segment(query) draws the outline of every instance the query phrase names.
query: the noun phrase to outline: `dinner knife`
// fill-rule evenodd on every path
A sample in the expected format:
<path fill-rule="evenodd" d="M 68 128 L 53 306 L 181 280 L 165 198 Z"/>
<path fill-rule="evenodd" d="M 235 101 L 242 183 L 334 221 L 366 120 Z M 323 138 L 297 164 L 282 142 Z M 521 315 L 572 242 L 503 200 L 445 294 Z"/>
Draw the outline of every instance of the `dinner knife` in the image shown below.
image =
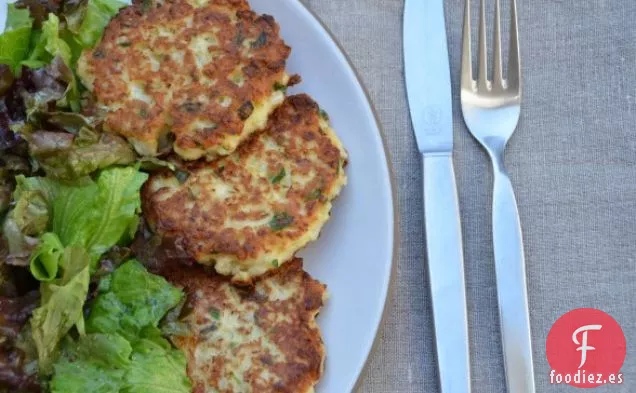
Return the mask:
<path fill-rule="evenodd" d="M 404 15 L 404 45 L 405 75 L 411 118 L 418 147 L 422 156 L 423 169 L 424 219 L 426 234 L 429 279 L 432 301 L 440 385 L 442 393 L 466 393 L 471 391 L 467 318 L 462 239 L 456 183 L 452 157 L 453 142 L 451 84 L 444 14 L 443 0 L 406 0 Z"/>

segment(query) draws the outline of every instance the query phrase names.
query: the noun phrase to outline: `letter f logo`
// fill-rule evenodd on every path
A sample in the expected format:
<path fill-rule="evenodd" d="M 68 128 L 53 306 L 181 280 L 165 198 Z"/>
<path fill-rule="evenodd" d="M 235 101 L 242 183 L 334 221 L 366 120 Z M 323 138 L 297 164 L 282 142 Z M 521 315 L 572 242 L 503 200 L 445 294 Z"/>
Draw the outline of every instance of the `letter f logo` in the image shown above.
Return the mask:
<path fill-rule="evenodd" d="M 593 330 L 601 330 L 602 325 L 587 325 L 579 328 L 575 330 L 572 336 L 572 339 L 575 344 L 580 345 L 576 350 L 581 352 L 581 362 L 578 368 L 580 369 L 586 363 L 587 351 L 590 350 L 595 350 L 596 348 L 587 345 L 588 341 L 588 331 Z M 577 337 L 582 331 L 582 342 L 579 342 Z"/>

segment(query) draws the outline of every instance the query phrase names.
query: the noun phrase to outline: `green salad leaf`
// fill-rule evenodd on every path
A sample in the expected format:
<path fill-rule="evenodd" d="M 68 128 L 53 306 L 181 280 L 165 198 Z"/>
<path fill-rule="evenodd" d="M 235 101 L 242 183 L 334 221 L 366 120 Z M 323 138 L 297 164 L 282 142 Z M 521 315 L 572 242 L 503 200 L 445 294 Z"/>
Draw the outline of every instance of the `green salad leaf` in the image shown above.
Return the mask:
<path fill-rule="evenodd" d="M 172 349 L 170 343 L 161 337 L 157 328 L 151 328 L 146 330 L 150 332 L 151 336 L 147 336 L 136 342 L 133 347 L 132 363 L 126 374 L 122 391 L 128 393 L 154 393 L 159 392 L 190 393 L 192 388 L 189 380 L 185 372 L 187 363 L 184 354 L 180 351 Z M 158 374 L 155 370 L 167 370 Z"/>
<path fill-rule="evenodd" d="M 45 123 L 61 129 L 73 135 L 78 135 L 82 129 L 88 128 L 89 129 L 94 129 L 98 121 L 93 117 L 71 112 L 46 112 L 41 114 Z"/>
<path fill-rule="evenodd" d="M 61 37 L 60 22 L 59 18 L 55 14 L 50 13 L 47 20 L 42 23 L 42 28 L 36 43 L 28 58 L 23 64 L 32 68 L 38 68 L 50 63 L 53 59 L 58 57 L 69 67 L 73 68 L 73 55 L 70 44 Z M 74 112 L 78 112 L 80 108 L 80 92 L 76 78 L 73 76 L 70 80 L 64 96 L 57 102 L 58 106 L 71 108 Z"/>
<path fill-rule="evenodd" d="M 39 247 L 32 255 L 30 261 L 30 268 L 31 272 L 36 279 L 40 281 L 51 281 L 56 279 L 64 252 L 64 247 L 57 236 L 53 233 L 46 233 L 41 237 Z"/>
<path fill-rule="evenodd" d="M 87 392 L 110 393 L 124 392 L 129 393 L 190 393 L 192 388 L 186 373 L 186 357 L 162 337 L 157 325 L 159 320 L 173 307 L 181 301 L 183 293 L 160 277 L 150 274 L 138 261 L 132 260 L 122 265 L 99 284 L 100 292 L 93 305 L 86 326 L 87 335 L 65 346 L 63 353 L 54 366 L 54 374 L 50 384 L 51 393 L 83 393 Z M 124 315 L 126 320 L 118 322 Z"/>
<path fill-rule="evenodd" d="M 42 233 L 46 230 L 49 220 L 49 214 L 47 205 L 46 196 L 41 190 L 35 189 L 24 189 L 25 179 L 22 175 L 17 178 L 18 182 L 16 193 L 16 203 L 12 212 L 11 216 L 16 223 L 21 232 L 27 235 L 38 235 Z"/>
<path fill-rule="evenodd" d="M 8 4 L 7 9 L 7 18 L 5 28 L 5 32 L 14 31 L 28 26 L 30 28 L 32 27 L 33 21 L 28 10 L 26 9 L 21 9 L 16 7 L 15 4 Z"/>
<path fill-rule="evenodd" d="M 119 10 L 127 4 L 118 0 L 89 0 L 82 3 L 70 13 L 66 14 L 66 20 L 68 24 L 68 28 L 73 34 L 78 43 L 85 48 L 91 48 L 100 40 L 104 30 L 112 17 L 116 15 Z"/>
<path fill-rule="evenodd" d="M 54 376 L 50 384 L 50 392 L 55 393 L 116 393 L 120 392 L 124 371 L 115 369 L 107 369 L 96 364 L 89 359 L 71 360 L 66 358 L 55 365 Z"/>
<path fill-rule="evenodd" d="M 9 258 L 13 260 L 12 264 L 21 265 L 28 265 L 31 253 L 38 243 L 38 237 L 46 231 L 50 220 L 50 213 L 48 205 L 48 196 L 46 188 L 41 186 L 39 178 L 28 178 L 20 175 L 15 178 L 17 184 L 14 193 L 14 207 L 7 215 L 2 226 L 2 232 L 6 240 Z"/>
<path fill-rule="evenodd" d="M 47 374 L 52 371 L 51 367 L 57 350 L 59 341 L 67 334 L 74 325 L 78 325 L 78 330 L 83 334 L 83 321 L 82 310 L 87 296 L 90 278 L 89 268 L 90 257 L 82 247 L 68 247 L 64 251 L 60 261 L 61 276 L 57 279 L 41 285 L 41 306 L 34 311 L 30 322 L 34 341 L 37 349 L 40 372 Z"/>
<path fill-rule="evenodd" d="M 135 162 L 135 153 L 127 141 L 116 135 L 105 133 L 100 133 L 89 127 L 83 127 L 77 131 L 77 135 L 66 132 L 37 131 L 24 137 L 28 140 L 32 158 L 36 159 L 47 175 L 55 179 L 70 180 L 77 179 L 90 174 L 98 170 L 116 165 L 127 165 Z M 63 124 L 70 129 L 74 125 L 69 121 Z"/>
<path fill-rule="evenodd" d="M 117 135 L 97 131 L 99 120 L 93 117 L 71 112 L 49 111 L 50 106 L 64 97 L 68 85 L 73 77 L 72 73 L 58 56 L 49 66 L 36 70 L 26 70 L 22 72 L 39 73 L 38 80 L 48 81 L 33 94 L 25 94 L 24 98 L 28 124 L 24 125 L 20 131 L 21 138 L 27 142 L 31 159 L 35 159 L 40 168 L 44 170 L 49 177 L 68 181 L 77 179 L 113 165 L 126 165 L 134 163 L 136 157 L 133 149 L 124 138 Z"/>
<path fill-rule="evenodd" d="M 140 193 L 141 187 L 147 179 L 148 175 L 140 172 L 134 167 L 115 167 L 101 172 L 96 182 L 91 182 L 81 188 L 63 187 L 61 197 L 57 197 L 53 203 L 53 214 L 52 229 L 60 238 L 65 245 L 83 245 L 88 251 L 95 260 L 113 246 L 119 242 L 122 237 L 135 230 L 138 223 L 137 214 L 141 208 Z"/>
<path fill-rule="evenodd" d="M 83 359 L 90 359 L 97 365 L 103 367 L 112 367 L 123 368 L 131 364 L 130 357 L 132 353 L 132 348 L 130 342 L 121 336 L 113 334 L 104 334 L 97 333 L 86 335 L 80 338 L 75 350 L 78 356 Z"/>
<path fill-rule="evenodd" d="M 69 66 L 72 64 L 72 53 L 69 44 L 60 37 L 60 20 L 55 14 L 49 13 L 47 20 L 42 23 L 42 28 L 35 45 L 24 64 L 33 68 L 37 68 L 43 65 L 48 64 L 57 56 L 61 57 L 65 64 Z"/>
<path fill-rule="evenodd" d="M 61 35 L 63 32 L 60 27 L 60 19 L 54 13 L 49 13 L 47 20 L 42 23 L 41 30 L 35 31 L 31 38 L 32 48 L 28 56 L 21 64 L 31 68 L 41 68 L 50 63 L 56 58 L 60 58 L 65 65 L 72 69 L 73 67 L 73 53 L 71 47 L 68 42 L 63 39 Z M 57 102 L 58 106 L 71 108 L 73 111 L 78 112 L 80 108 L 80 93 L 78 83 L 73 74 L 68 81 L 68 86 L 66 92 Z"/>
<path fill-rule="evenodd" d="M 16 8 L 14 4 L 8 4 L 7 19 L 4 33 L 0 37 L 0 64 L 5 64 L 10 65 L 13 70 L 17 70 L 20 64 L 26 57 L 28 53 L 32 29 L 33 22 L 28 10 Z"/>
<path fill-rule="evenodd" d="M 50 384 L 51 393 L 116 393 L 120 392 L 133 393 L 191 393 L 192 387 L 186 373 L 186 359 L 183 353 L 171 347 L 170 343 L 161 337 L 145 338 L 137 338 L 131 348 L 130 342 L 115 334 L 89 334 L 83 338 L 55 364 L 53 377 Z"/>
<path fill-rule="evenodd" d="M 100 286 L 101 292 L 93 303 L 91 315 L 86 322 L 87 332 L 116 333 L 130 340 L 134 339 L 145 326 L 157 326 L 159 322 L 168 311 L 178 305 L 183 296 L 182 291 L 169 284 L 163 277 L 148 274 L 144 267 L 138 261 L 131 261 L 122 265 L 107 280 L 103 280 Z"/>
<path fill-rule="evenodd" d="M 120 391 L 126 367 L 130 364 L 130 357 L 132 350 L 130 343 L 118 335 L 89 334 L 79 339 L 77 343 L 73 343 L 66 347 L 62 357 L 54 364 L 54 375 L 50 384 L 51 392 L 62 393 L 116 393 Z"/>
<path fill-rule="evenodd" d="M 87 177 L 74 184 L 67 184 L 43 177 L 27 178 L 23 176 L 16 177 L 18 185 L 15 194 L 16 206 L 29 203 L 33 204 L 38 200 L 37 209 L 24 209 L 25 212 L 38 211 L 40 221 L 44 221 L 40 216 L 47 217 L 46 229 L 56 235 L 64 246 L 80 246 L 88 250 L 93 264 L 105 252 L 136 229 L 138 222 L 137 214 L 141 206 L 140 189 L 148 176 L 134 167 L 113 167 L 100 172 L 96 182 Z M 18 217 L 26 216 L 22 221 L 29 222 L 34 219 L 25 213 Z M 30 231 L 25 234 L 38 234 L 43 227 L 39 222 L 36 233 Z M 41 200 L 45 201 L 48 208 L 41 211 Z M 15 209 L 9 214 L 13 217 L 19 214 Z"/>
<path fill-rule="evenodd" d="M 47 112 L 65 97 L 74 79 L 73 73 L 69 66 L 65 63 L 61 57 L 56 57 L 48 64 L 38 69 L 23 68 L 21 77 L 13 86 L 13 94 L 20 97 L 23 102 L 24 112 L 22 118 L 14 123 L 11 128 L 21 134 L 28 129 L 27 125 L 32 125 L 37 129 L 41 128 L 37 121 L 43 114 Z M 24 83 L 20 83 L 21 80 L 28 80 L 29 88 L 25 88 Z M 20 125 L 17 130 L 15 126 Z"/>

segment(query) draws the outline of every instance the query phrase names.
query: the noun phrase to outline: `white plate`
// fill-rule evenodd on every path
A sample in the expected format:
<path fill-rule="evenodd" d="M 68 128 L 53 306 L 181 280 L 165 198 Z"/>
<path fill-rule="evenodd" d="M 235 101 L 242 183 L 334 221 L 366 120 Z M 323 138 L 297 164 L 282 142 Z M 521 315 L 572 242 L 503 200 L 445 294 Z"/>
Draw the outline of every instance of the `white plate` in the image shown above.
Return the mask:
<path fill-rule="evenodd" d="M 328 113 L 338 134 L 349 152 L 350 160 L 347 170 L 349 183 L 335 204 L 331 219 L 324 229 L 319 240 L 301 252 L 301 256 L 305 258 L 305 267 L 313 276 L 328 285 L 330 298 L 319 318 L 328 354 L 325 374 L 317 389 L 320 393 L 346 393 L 353 389 L 369 355 L 382 317 L 390 280 L 394 249 L 394 205 L 390 173 L 378 123 L 364 90 L 352 67 L 339 47 L 319 21 L 297 0 L 250 0 L 256 11 L 273 15 L 280 25 L 284 39 L 292 48 L 292 54 L 288 64 L 289 72 L 301 74 L 303 82 L 289 93 L 306 92 L 316 99 Z M 0 26 L 4 26 L 5 7 L 0 7 Z"/>

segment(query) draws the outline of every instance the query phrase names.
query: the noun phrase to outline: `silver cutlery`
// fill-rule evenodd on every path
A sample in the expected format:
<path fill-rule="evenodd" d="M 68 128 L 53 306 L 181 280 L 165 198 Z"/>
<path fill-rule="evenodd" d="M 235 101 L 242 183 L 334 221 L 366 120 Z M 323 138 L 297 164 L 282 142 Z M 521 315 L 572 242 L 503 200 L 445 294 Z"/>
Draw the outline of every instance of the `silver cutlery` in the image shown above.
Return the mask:
<path fill-rule="evenodd" d="M 492 217 L 495 264 L 500 319 L 507 387 L 510 393 L 535 393 L 531 338 L 526 283 L 526 273 L 522 234 L 516 200 L 511 182 L 504 168 L 504 150 L 518 123 L 521 105 L 521 77 L 516 0 L 511 0 L 511 29 L 507 79 L 503 78 L 502 66 L 501 21 L 500 0 L 495 0 L 493 53 L 494 63 L 492 79 L 488 79 L 485 0 L 481 0 L 479 31 L 478 77 L 474 81 L 472 73 L 470 0 L 466 0 L 463 43 L 461 82 L 461 101 L 464 120 L 472 135 L 488 153 L 493 164 L 494 182 Z"/>
<path fill-rule="evenodd" d="M 406 0 L 404 22 L 404 48 L 406 81 L 411 118 L 419 150 L 422 154 L 423 170 L 423 186 L 428 268 L 432 302 L 441 393 L 467 393 L 471 391 L 467 318 L 461 229 L 455 176 L 452 157 L 453 141 L 451 83 L 444 15 L 443 0 Z"/>

